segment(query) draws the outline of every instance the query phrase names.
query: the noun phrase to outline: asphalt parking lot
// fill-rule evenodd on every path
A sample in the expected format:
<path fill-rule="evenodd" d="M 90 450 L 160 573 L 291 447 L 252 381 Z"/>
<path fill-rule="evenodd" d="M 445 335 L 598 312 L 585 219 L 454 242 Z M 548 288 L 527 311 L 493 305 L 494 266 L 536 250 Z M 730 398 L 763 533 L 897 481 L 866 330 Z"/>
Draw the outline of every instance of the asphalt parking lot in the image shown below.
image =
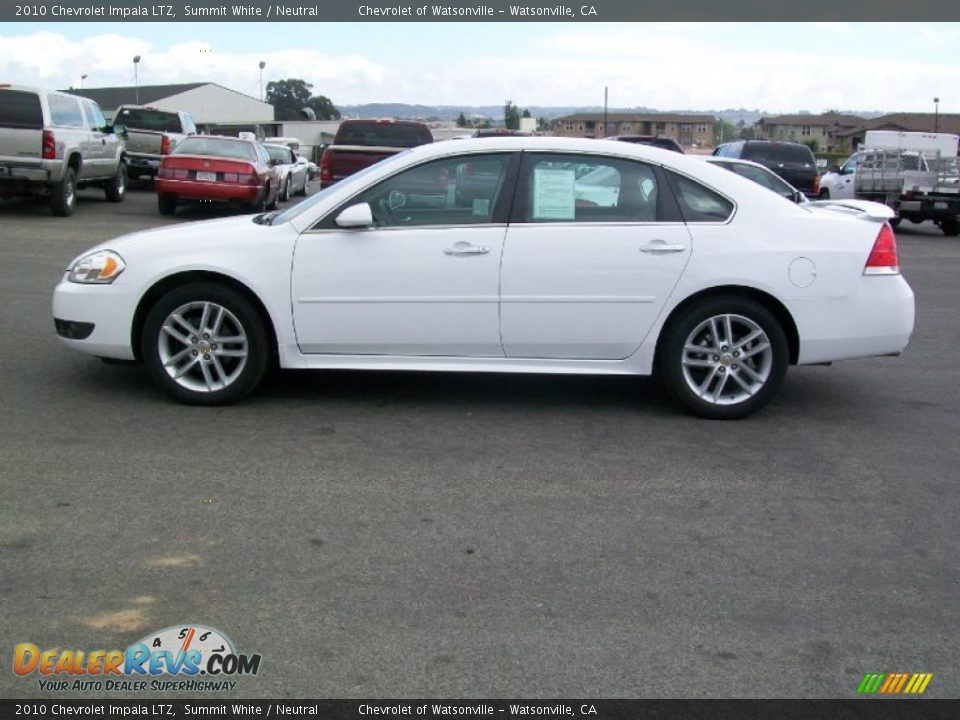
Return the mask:
<path fill-rule="evenodd" d="M 905 355 L 792 370 L 773 405 L 748 420 L 727 423 L 699 420 L 677 410 L 650 381 L 631 379 L 334 372 L 278 374 L 244 404 L 227 408 L 188 408 L 167 400 L 138 367 L 110 366 L 60 347 L 50 317 L 50 294 L 68 261 L 94 243 L 134 229 L 208 217 L 219 212 L 200 209 L 161 219 L 152 193 L 140 187 L 117 206 L 86 189 L 72 219 L 51 218 L 44 203 L 0 202 L 0 313 L 4 338 L 0 355 L 0 633 L 8 659 L 0 676 L 0 697 L 58 697 L 8 670 L 14 643 L 31 642 L 42 648 L 121 649 L 156 629 L 197 622 L 222 630 L 242 652 L 263 655 L 259 676 L 240 679 L 233 697 L 851 697 L 866 672 L 933 672 L 928 697 L 960 696 L 960 552 L 957 430 L 960 425 L 960 240 L 908 223 L 898 230 L 904 272 L 917 294 L 917 328 Z"/>

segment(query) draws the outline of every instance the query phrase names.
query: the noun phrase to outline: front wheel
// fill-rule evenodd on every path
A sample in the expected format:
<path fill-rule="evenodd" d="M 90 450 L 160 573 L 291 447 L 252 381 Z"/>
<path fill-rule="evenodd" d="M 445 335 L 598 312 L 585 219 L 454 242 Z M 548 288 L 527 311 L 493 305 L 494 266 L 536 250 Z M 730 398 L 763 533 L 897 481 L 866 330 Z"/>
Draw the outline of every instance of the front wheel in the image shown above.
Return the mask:
<path fill-rule="evenodd" d="M 288 178 L 283 184 L 279 200 L 283 202 L 289 201 L 291 195 L 290 190 L 290 179 Z"/>
<path fill-rule="evenodd" d="M 238 401 L 252 391 L 261 380 L 268 366 L 270 351 L 269 335 L 264 318 L 248 299 L 228 287 L 213 283 L 192 283 L 171 290 L 156 303 L 147 316 L 141 339 L 141 351 L 150 375 L 163 389 L 180 402 L 193 405 L 223 405 Z"/>
<path fill-rule="evenodd" d="M 746 298 L 720 297 L 703 301 L 689 308 L 673 321 L 667 329 L 659 360 L 661 373 L 670 392 L 693 413 L 709 419 L 737 419 L 752 414 L 770 401 L 784 378 L 789 360 L 788 343 L 785 333 L 774 315 L 760 304 Z"/>

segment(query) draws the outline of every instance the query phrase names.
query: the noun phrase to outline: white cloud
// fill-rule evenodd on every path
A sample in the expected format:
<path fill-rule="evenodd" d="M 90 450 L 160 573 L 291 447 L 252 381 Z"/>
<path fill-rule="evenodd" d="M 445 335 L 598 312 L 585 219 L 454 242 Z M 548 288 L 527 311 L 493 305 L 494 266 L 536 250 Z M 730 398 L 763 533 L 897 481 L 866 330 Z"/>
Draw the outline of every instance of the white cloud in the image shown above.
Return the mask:
<path fill-rule="evenodd" d="M 86 87 L 132 84 L 132 56 L 140 54 L 139 79 L 141 84 L 213 81 L 256 97 L 259 91 L 259 61 L 267 62 L 263 80 L 302 77 L 338 104 L 365 102 L 497 105 L 510 98 L 520 105 L 601 105 L 604 85 L 610 88 L 610 105 L 681 109 L 761 108 L 772 112 L 817 111 L 833 107 L 868 110 L 932 111 L 932 97 L 944 94 L 941 112 L 960 111 L 960 97 L 951 98 L 947 89 L 960 87 L 960 65 L 924 62 L 917 53 L 902 54 L 902 45 L 893 41 L 880 58 L 861 56 L 845 38 L 861 29 L 832 24 L 824 31 L 838 38 L 828 52 L 804 52 L 793 49 L 746 49 L 721 27 L 681 23 L 564 30 L 532 39 L 529 44 L 494 48 L 481 57 L 475 51 L 455 59 L 444 57 L 416 60 L 405 55 L 399 42 L 388 63 L 372 60 L 359 45 L 357 53 L 337 55 L 306 48 L 264 52 L 221 52 L 215 42 L 185 42 L 162 49 L 140 38 L 104 34 L 73 41 L 57 33 L 41 32 L 19 37 L 0 36 L 0 80 L 57 87 L 76 85 L 81 74 L 87 74 Z M 914 42 L 940 42 L 957 36 L 957 27 L 940 30 L 909 26 L 873 28 L 880 38 L 892 33 L 911 36 Z"/>

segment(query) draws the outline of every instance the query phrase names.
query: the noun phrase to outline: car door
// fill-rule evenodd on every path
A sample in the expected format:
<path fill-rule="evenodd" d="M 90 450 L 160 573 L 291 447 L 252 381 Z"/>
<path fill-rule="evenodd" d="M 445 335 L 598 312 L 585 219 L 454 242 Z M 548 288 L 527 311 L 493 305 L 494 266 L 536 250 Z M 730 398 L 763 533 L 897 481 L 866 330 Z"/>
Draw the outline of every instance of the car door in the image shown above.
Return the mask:
<path fill-rule="evenodd" d="M 845 162 L 836 175 L 833 183 L 830 188 L 831 198 L 838 199 L 848 199 L 856 197 L 856 186 L 855 182 L 858 159 L 858 155 L 854 154 Z"/>
<path fill-rule="evenodd" d="M 103 177 L 112 175 L 113 165 L 113 160 L 116 156 L 117 139 L 115 135 L 104 132 L 106 122 L 98 107 L 91 101 L 87 99 L 80 99 L 84 117 L 89 133 L 89 152 L 84 162 L 85 169 L 84 177 Z"/>
<path fill-rule="evenodd" d="M 498 310 L 499 271 L 504 237 L 519 156 L 511 153 L 477 153 L 431 160 L 404 170 L 355 195 L 298 238 L 292 274 L 292 303 L 298 344 L 303 353 L 366 354 L 417 356 L 502 356 Z M 368 204 L 373 218 L 371 227 L 339 228 L 335 219 L 344 209 L 360 204 Z"/>
<path fill-rule="evenodd" d="M 514 209 L 505 243 L 501 276 L 501 336 L 507 357 L 614 360 L 625 358 L 636 350 L 660 313 L 692 253 L 692 240 L 660 167 L 629 159 L 586 154 L 526 153 L 523 159 Z"/>

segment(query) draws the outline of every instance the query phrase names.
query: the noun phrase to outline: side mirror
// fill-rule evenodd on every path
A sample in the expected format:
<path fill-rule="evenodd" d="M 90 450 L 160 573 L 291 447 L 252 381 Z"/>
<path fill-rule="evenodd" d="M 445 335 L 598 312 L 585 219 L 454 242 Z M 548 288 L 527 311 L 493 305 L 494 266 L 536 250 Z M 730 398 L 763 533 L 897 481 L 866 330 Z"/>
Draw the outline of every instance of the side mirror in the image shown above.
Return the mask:
<path fill-rule="evenodd" d="M 342 228 L 365 228 L 373 226 L 374 222 L 370 206 L 366 203 L 361 203 L 347 207 L 335 219 L 336 224 Z"/>
<path fill-rule="evenodd" d="M 269 161 L 268 165 L 271 167 L 276 167 L 280 165 L 282 161 L 278 159 L 272 158 Z"/>
<path fill-rule="evenodd" d="M 793 201 L 797 204 L 802 204 L 806 202 L 806 198 L 803 192 L 797 189 L 794 193 Z"/>
<path fill-rule="evenodd" d="M 118 135 L 127 138 L 128 134 L 126 126 L 122 124 L 115 124 L 113 125 L 108 125 L 103 128 L 103 131 L 109 134 L 110 133 Z"/>

